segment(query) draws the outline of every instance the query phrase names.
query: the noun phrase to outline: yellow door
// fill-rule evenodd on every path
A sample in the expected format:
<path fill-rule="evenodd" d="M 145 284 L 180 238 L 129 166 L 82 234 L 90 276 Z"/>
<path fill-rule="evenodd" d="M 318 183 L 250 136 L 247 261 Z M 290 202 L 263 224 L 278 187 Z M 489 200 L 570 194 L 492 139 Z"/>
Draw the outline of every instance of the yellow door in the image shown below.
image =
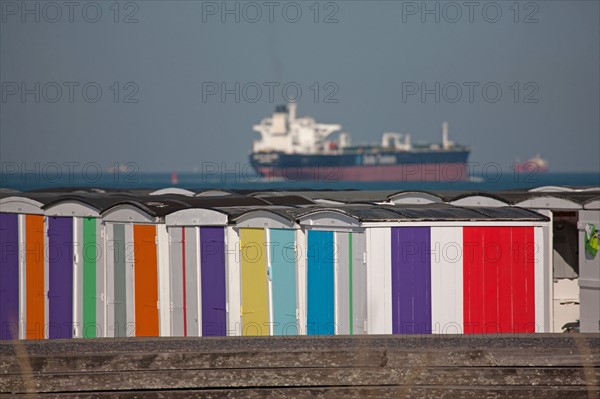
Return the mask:
<path fill-rule="evenodd" d="M 242 228 L 240 234 L 241 286 L 242 316 L 242 335 L 269 335 L 269 309 L 267 275 L 267 263 L 266 240 L 264 229 L 260 229 Z"/>

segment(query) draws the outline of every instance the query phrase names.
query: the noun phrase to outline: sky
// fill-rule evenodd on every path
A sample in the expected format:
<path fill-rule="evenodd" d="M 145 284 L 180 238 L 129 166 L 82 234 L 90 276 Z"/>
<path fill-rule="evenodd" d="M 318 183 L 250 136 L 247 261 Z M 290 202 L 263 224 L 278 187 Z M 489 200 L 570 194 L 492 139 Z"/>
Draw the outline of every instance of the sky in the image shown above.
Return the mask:
<path fill-rule="evenodd" d="M 471 162 L 483 165 L 494 162 L 507 169 L 518 159 L 523 161 L 539 153 L 548 160 L 552 172 L 600 171 L 600 1 L 409 2 L 405 1 L 249 1 L 206 2 L 196 1 L 101 1 L 53 2 L 0 0 L 0 155 L 3 172 L 6 167 L 39 168 L 50 164 L 83 166 L 135 163 L 141 172 L 201 171 L 214 162 L 233 168 L 245 166 L 252 142 L 259 137 L 251 128 L 287 100 L 298 100 L 299 115 L 308 115 L 323 123 L 340 123 L 355 143 L 378 142 L 384 132 L 410 133 L 414 142 L 440 142 L 442 121 L 449 122 L 451 140 L 472 147 Z"/>

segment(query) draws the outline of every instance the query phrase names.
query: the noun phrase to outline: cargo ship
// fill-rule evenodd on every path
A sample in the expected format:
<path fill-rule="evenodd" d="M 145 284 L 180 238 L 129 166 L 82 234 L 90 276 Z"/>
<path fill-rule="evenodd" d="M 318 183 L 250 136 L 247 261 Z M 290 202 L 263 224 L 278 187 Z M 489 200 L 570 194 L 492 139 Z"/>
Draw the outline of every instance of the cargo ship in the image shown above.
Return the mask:
<path fill-rule="evenodd" d="M 261 177 L 266 179 L 281 180 L 312 180 L 318 182 L 357 181 L 463 181 L 468 179 L 467 161 L 471 148 L 452 142 L 448 136 L 448 125 L 445 121 L 442 125 L 442 143 L 412 144 L 410 135 L 390 132 L 382 134 L 381 143 L 362 145 L 353 145 L 348 133 L 342 132 L 342 126 L 338 124 L 327 124 L 317 123 L 312 117 L 297 117 L 297 104 L 293 103 L 287 105 L 277 106 L 272 116 L 253 126 L 253 130 L 261 135 L 259 140 L 254 141 L 250 159 L 250 163 Z M 339 133 L 336 140 L 329 137 L 335 133 Z"/>

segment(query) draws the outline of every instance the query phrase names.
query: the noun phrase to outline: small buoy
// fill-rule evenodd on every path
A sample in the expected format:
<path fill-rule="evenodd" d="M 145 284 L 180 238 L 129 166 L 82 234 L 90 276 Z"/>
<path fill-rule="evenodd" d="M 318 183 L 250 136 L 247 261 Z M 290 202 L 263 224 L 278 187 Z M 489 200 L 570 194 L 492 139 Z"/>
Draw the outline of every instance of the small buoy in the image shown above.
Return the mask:
<path fill-rule="evenodd" d="M 178 177 L 176 173 L 174 172 L 172 172 L 171 177 L 171 184 L 174 185 L 178 184 Z"/>

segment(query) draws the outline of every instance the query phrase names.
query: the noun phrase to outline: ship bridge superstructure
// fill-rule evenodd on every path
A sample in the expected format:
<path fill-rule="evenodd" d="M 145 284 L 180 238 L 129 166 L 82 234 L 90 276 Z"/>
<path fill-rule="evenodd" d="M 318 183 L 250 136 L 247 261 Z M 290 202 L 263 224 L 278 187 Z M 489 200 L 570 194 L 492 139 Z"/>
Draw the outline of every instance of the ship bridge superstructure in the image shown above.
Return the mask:
<path fill-rule="evenodd" d="M 326 152 L 330 149 L 326 140 L 328 136 L 343 129 L 340 124 L 327 124 L 317 123 L 312 117 L 297 117 L 297 103 L 291 103 L 286 106 L 278 106 L 272 116 L 273 117 L 263 119 L 259 124 L 253 126 L 253 130 L 261 134 L 261 138 L 253 142 L 253 152 L 281 152 L 291 154 L 299 153 L 308 154 L 316 154 Z"/>

